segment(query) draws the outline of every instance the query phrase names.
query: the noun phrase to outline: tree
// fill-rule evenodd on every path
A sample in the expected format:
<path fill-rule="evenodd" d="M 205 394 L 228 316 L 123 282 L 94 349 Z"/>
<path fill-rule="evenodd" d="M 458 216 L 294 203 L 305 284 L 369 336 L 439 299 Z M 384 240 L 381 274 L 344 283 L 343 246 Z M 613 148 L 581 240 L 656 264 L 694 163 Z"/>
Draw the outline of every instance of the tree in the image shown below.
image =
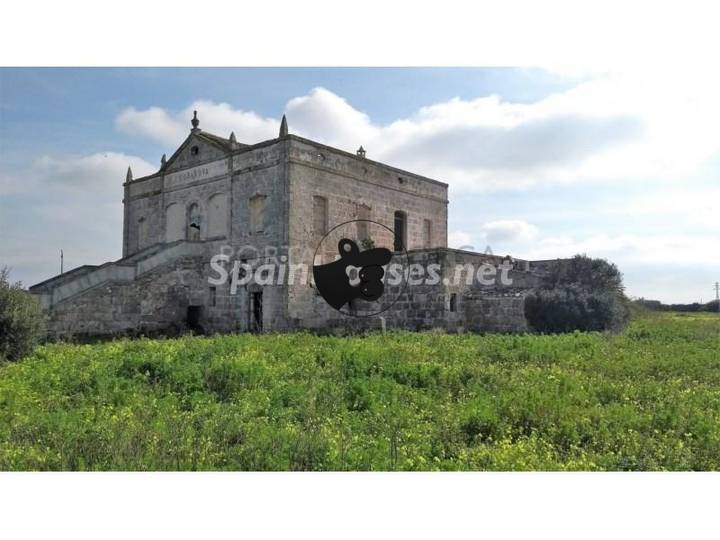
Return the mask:
<path fill-rule="evenodd" d="M 539 331 L 551 333 L 579 330 L 593 331 L 618 330 L 625 326 L 629 318 L 628 301 L 625 296 L 622 275 L 616 266 L 602 259 L 593 259 L 583 255 L 577 255 L 573 258 L 559 261 L 545 281 L 545 285 L 528 296 L 525 303 L 525 313 L 530 326 Z"/>
<path fill-rule="evenodd" d="M 37 300 L 24 290 L 20 282 L 11 283 L 9 277 L 9 270 L 6 266 L 0 269 L 0 360 L 17 360 L 31 353 L 34 347 L 44 333 L 45 323 L 45 317 Z"/>

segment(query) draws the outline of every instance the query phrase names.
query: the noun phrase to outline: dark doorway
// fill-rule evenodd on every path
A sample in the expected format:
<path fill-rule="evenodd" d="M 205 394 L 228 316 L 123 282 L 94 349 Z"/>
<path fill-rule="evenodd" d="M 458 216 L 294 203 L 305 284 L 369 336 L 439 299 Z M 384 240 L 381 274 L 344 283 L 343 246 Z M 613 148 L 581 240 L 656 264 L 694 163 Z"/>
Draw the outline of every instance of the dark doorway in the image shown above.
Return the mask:
<path fill-rule="evenodd" d="M 263 328 L 263 292 L 252 292 L 250 295 L 250 309 L 249 316 L 250 314 L 249 327 L 251 332 L 261 332 Z"/>
<path fill-rule="evenodd" d="M 394 251 L 401 251 L 405 249 L 406 218 L 406 214 L 401 211 L 396 211 L 394 215 Z"/>
<path fill-rule="evenodd" d="M 200 320 L 201 316 L 202 306 L 188 306 L 187 311 L 187 325 L 189 329 L 196 333 L 202 333 L 202 328 L 200 324 Z"/>

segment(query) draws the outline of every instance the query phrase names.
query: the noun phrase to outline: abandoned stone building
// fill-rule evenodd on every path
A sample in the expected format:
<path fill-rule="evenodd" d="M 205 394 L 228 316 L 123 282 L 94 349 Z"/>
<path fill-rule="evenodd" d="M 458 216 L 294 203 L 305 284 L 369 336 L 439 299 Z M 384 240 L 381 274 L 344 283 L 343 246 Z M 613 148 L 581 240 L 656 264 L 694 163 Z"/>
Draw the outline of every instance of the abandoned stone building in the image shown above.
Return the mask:
<path fill-rule="evenodd" d="M 189 135 L 169 159 L 163 157 L 157 173 L 134 179 L 129 168 L 124 186 L 123 258 L 97 266 L 82 266 L 30 287 L 49 314 L 49 331 L 52 337 L 181 331 L 188 328 L 208 332 L 279 331 L 299 329 L 386 328 L 430 329 L 439 327 L 451 331 L 516 331 L 525 329 L 524 295 L 541 281 L 549 262 L 511 260 L 512 287 L 444 279 L 459 265 L 501 264 L 504 258 L 447 248 L 448 185 L 368 159 L 362 147 L 354 155 L 289 133 L 284 116 L 278 138 L 253 144 L 239 143 L 231 132 L 228 139 L 202 131 L 195 113 Z M 220 263 L 230 271 L 237 260 L 254 269 L 274 256 L 289 264 L 302 263 L 312 267 L 318 244 L 336 225 L 354 220 L 368 220 L 390 231 L 389 238 L 373 238 L 373 242 L 406 252 L 406 263 L 439 265 L 441 280 L 437 283 L 388 287 L 385 295 L 378 301 L 382 314 L 357 318 L 337 311 L 327 304 L 310 282 L 261 283 L 252 280 L 233 291 L 230 282 L 213 284 L 211 259 L 220 252 L 228 256 Z"/>

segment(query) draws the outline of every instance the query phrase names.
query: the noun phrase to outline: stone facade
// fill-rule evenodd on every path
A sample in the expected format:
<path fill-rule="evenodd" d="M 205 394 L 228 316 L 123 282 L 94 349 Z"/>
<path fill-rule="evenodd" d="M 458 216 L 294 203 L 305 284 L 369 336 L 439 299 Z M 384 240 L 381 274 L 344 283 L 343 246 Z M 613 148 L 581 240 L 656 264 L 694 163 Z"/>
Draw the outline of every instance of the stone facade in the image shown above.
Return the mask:
<path fill-rule="evenodd" d="M 58 336 L 180 331 L 188 327 L 209 332 L 344 328 L 376 328 L 445 329 L 451 331 L 515 331 L 527 329 L 523 312 L 524 295 L 540 282 L 550 263 L 512 262 L 513 289 L 491 285 L 435 283 L 415 285 L 399 291 L 390 286 L 378 305 L 387 309 L 380 317 L 350 318 L 329 307 L 310 283 L 247 283 L 232 294 L 230 283 L 211 284 L 211 258 L 218 253 L 228 254 L 224 266 L 229 273 L 237 260 L 254 269 L 274 261 L 312 268 L 314 252 L 325 233 L 342 223 L 358 219 L 381 224 L 371 241 L 390 246 L 400 238 L 410 263 L 439 265 L 443 279 L 459 264 L 501 264 L 502 258 L 447 249 L 447 184 L 367 159 L 363 153 L 355 155 L 283 132 L 278 138 L 251 145 L 238 143 L 233 135 L 226 139 L 199 130 L 196 118 L 189 136 L 155 174 L 134 180 L 129 170 L 124 189 L 123 259 L 103 265 L 81 267 L 31 287 L 49 312 L 51 335 Z M 365 221 L 356 225 L 359 239 L 367 234 Z M 333 254 L 320 252 L 323 263 Z"/>

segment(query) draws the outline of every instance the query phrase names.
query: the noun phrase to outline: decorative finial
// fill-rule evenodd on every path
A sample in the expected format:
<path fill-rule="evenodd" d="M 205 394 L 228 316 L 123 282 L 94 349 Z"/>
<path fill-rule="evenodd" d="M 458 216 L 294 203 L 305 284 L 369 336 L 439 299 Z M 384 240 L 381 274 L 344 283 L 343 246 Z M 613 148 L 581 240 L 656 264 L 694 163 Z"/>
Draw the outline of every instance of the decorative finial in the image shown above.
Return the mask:
<path fill-rule="evenodd" d="M 366 152 L 365 150 L 361 145 L 356 152 L 359 157 L 364 158 L 365 158 L 366 154 Z"/>
<path fill-rule="evenodd" d="M 133 180 L 133 176 L 132 171 L 130 166 L 129 165 L 127 170 L 126 177 L 126 182 L 130 182 Z"/>
<path fill-rule="evenodd" d="M 191 123 L 193 127 L 193 131 L 198 130 L 199 120 L 197 117 L 197 110 L 193 111 L 193 117 L 191 121 Z"/>
<path fill-rule="evenodd" d="M 233 133 L 232 131 L 229 137 L 229 140 L 232 145 L 234 145 L 237 143 L 235 135 L 233 130 Z"/>
<path fill-rule="evenodd" d="M 161 168 L 163 168 L 166 166 L 167 162 L 166 154 L 163 154 L 161 160 Z"/>
<path fill-rule="evenodd" d="M 282 138 L 288 135 L 288 126 L 287 122 L 286 117 L 287 116 L 283 115 L 281 122 L 279 133 L 279 137 Z"/>

